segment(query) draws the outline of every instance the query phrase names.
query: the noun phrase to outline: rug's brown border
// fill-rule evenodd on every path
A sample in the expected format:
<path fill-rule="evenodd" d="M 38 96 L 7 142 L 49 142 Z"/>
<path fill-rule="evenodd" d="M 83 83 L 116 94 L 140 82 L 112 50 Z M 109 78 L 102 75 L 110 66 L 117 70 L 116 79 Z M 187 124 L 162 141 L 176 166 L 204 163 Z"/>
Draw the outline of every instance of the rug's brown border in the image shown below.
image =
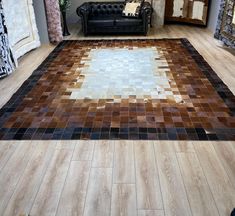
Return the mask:
<path fill-rule="evenodd" d="M 117 128 L 112 128 L 108 131 L 102 131 L 102 137 L 95 132 L 91 131 L 91 128 L 65 128 L 61 129 L 45 128 L 22 128 L 18 129 L 14 128 L 2 128 L 1 125 L 3 125 L 6 120 L 21 102 L 24 97 L 37 83 L 37 82 L 46 71 L 51 62 L 53 61 L 64 47 L 66 45 L 75 41 L 76 40 L 69 40 L 67 41 L 62 41 L 40 65 L 22 85 L 6 104 L 0 109 L 0 140 L 19 140 L 42 139 L 51 140 L 68 139 L 66 140 L 75 139 L 81 139 L 85 138 L 90 139 L 135 139 L 133 140 L 143 139 L 147 140 L 153 137 L 157 140 L 231 140 L 235 140 L 235 128 L 229 129 L 214 129 L 210 131 L 206 131 L 202 128 L 156 128 L 139 128 L 137 133 L 130 136 L 129 131 L 131 129 L 122 129 L 122 132 Z M 235 117 L 235 97 L 229 89 L 217 75 L 210 66 L 186 38 L 182 38 L 168 39 L 165 38 L 161 39 L 147 39 L 149 40 L 180 40 L 183 45 L 208 79 L 216 91 L 218 93 L 230 110 L 230 115 Z M 101 40 L 84 40 L 88 42 L 97 42 Z M 117 39 L 107 40 L 108 41 L 123 41 Z M 136 40 L 144 41 L 145 39 L 134 39 Z M 131 130 L 136 131 L 133 127 Z M 152 136 L 154 133 L 156 136 Z"/>

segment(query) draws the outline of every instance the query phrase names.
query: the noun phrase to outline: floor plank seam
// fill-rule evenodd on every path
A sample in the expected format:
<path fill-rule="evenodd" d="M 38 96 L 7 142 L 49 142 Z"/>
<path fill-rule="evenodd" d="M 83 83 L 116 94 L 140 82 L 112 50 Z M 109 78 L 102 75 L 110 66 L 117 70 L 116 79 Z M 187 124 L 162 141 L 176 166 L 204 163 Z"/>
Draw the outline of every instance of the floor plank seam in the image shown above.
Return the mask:
<path fill-rule="evenodd" d="M 115 166 L 114 161 L 115 163 L 115 158 L 116 154 L 115 156 L 116 145 L 117 141 L 114 141 L 113 153 L 112 164 L 112 178 L 111 183 L 112 181 L 111 189 L 110 204 L 110 216 L 112 213 L 112 208 L 113 208 L 112 204 L 112 200 L 114 193 L 113 194 L 114 179 L 114 172 Z"/>
<path fill-rule="evenodd" d="M 83 212 L 82 210 L 83 214 L 82 215 L 84 216 L 86 203 L 87 202 L 87 198 L 88 190 L 90 183 L 91 179 L 90 181 L 91 174 L 92 164 L 94 157 L 95 149 L 95 145 L 97 144 L 94 144 L 93 149 L 92 156 L 92 160 L 91 158 L 90 164 L 89 175 L 86 189 L 86 193 L 83 207 Z"/>
<path fill-rule="evenodd" d="M 218 215 L 222 216 L 220 213 L 219 208 L 216 201 L 213 192 L 212 194 L 212 190 L 207 178 L 207 175 L 206 177 L 205 172 L 200 160 L 199 155 L 198 157 L 198 153 L 193 144 L 193 148 L 194 146 L 196 156 L 202 169 L 203 175 L 204 175 L 209 189 L 214 202 L 217 209 Z"/>
<path fill-rule="evenodd" d="M 137 186 L 136 171 L 136 163 L 135 148 L 134 141 L 131 141 L 132 145 L 132 151 L 134 163 L 133 166 L 134 164 L 134 174 L 135 188 L 135 193 L 136 191 L 135 196 L 136 208 L 137 214 L 138 216 L 138 200 L 137 196 L 138 196 Z"/>
<path fill-rule="evenodd" d="M 36 147 L 33 151 L 32 155 L 29 157 L 27 162 L 24 168 L 22 173 L 17 182 L 11 195 L 7 202 L 6 206 L 4 207 L 3 214 L 4 214 L 10 201 L 14 194 L 18 186 L 18 185 L 23 177 L 24 177 L 24 174 L 28 165 L 29 165 L 29 163 L 33 157 L 34 153 L 35 155 L 36 149 Z M 30 141 L 30 145 L 32 148 L 33 143 L 32 145 L 32 141 Z M 25 153 L 23 157 L 24 158 L 27 153 L 27 151 L 25 151 Z M 22 143 L 23 145 L 25 144 L 23 143 Z"/>
<path fill-rule="evenodd" d="M 12 157 L 13 156 L 15 151 L 16 151 L 17 147 L 16 145 L 15 148 L 12 153 L 3 166 L 0 171 L 0 175 L 2 171 L 8 162 Z M 7 144 L 7 140 L 6 142 L 4 141 L 2 142 Z M 16 142 L 14 141 L 13 141 L 14 143 Z M 1 144 L 1 140 L 0 142 Z"/>
<path fill-rule="evenodd" d="M 66 175 L 62 188 L 60 192 L 59 199 L 56 209 L 55 214 L 56 216 L 58 213 L 58 209 L 60 204 L 61 196 L 65 187 L 66 184 L 69 171 L 69 170 L 71 166 L 72 159 L 75 147 L 74 146 L 73 150 L 68 149 L 70 150 L 67 151 L 72 151 L 72 153 L 70 157 L 70 161 L 69 162 L 67 171 Z"/>
<path fill-rule="evenodd" d="M 224 170 L 225 170 L 225 174 L 226 173 L 230 183 L 233 187 L 235 191 L 235 185 L 232 180 L 225 165 L 224 164 L 223 160 L 222 162 L 221 160 L 221 164 Z M 219 156 L 217 151 L 213 143 L 211 143 L 212 146 L 214 151 L 218 158 L 220 158 L 220 156 Z M 232 144 L 231 147 L 233 148 Z M 230 142 L 227 143 L 230 144 Z"/>
<path fill-rule="evenodd" d="M 159 180 L 159 184 L 161 195 L 162 201 L 163 211 L 165 216 L 166 214 L 165 207 L 166 209 L 165 204 L 163 198 L 162 188 L 161 183 L 159 170 L 160 168 L 157 161 L 157 154 L 156 156 L 157 146 L 156 148 L 158 142 L 159 143 L 158 141 L 157 141 L 153 141 L 153 145 L 154 161 L 157 169 L 157 173 Z"/>
<path fill-rule="evenodd" d="M 174 153 L 176 158 L 178 168 L 180 172 L 180 174 L 182 181 L 183 185 L 186 195 L 187 199 L 190 209 L 191 215 L 193 216 L 194 215 L 192 209 L 188 194 L 188 192 L 186 188 L 184 178 L 183 178 L 181 169 L 179 163 L 177 153 L 176 152 Z M 186 152 L 185 154 L 187 154 Z"/>
<path fill-rule="evenodd" d="M 31 207 L 29 209 L 29 214 L 31 212 L 34 205 L 36 199 L 41 187 L 42 187 L 42 184 L 48 170 L 49 170 L 49 166 L 51 162 L 53 157 L 55 154 L 55 151 L 54 152 L 54 153 L 52 153 L 48 162 L 48 164 L 47 168 L 46 168 L 44 173 L 43 174 L 40 182 L 38 188 L 37 193 L 36 191 L 35 196 L 32 203 Z M 54 151 L 55 149 L 55 148 L 54 146 Z"/>

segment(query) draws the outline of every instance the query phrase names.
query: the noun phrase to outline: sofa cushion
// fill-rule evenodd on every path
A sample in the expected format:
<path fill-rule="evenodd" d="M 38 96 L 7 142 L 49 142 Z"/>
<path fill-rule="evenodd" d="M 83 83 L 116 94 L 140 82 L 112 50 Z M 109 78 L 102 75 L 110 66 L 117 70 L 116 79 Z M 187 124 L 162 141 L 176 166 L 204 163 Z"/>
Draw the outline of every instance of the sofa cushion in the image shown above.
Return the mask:
<path fill-rule="evenodd" d="M 137 26 L 142 24 L 143 23 L 142 19 L 138 19 L 128 18 L 122 17 L 120 18 L 116 18 L 116 21 L 115 19 L 116 26 Z"/>
<path fill-rule="evenodd" d="M 93 16 L 88 19 L 88 25 L 95 26 L 103 26 L 105 27 L 110 26 L 114 26 L 114 16 L 110 16 L 112 15 L 108 16 Z"/>
<path fill-rule="evenodd" d="M 126 4 L 123 10 L 122 15 L 128 17 L 139 17 L 140 13 L 141 5 L 142 7 L 143 0 L 126 0 Z"/>

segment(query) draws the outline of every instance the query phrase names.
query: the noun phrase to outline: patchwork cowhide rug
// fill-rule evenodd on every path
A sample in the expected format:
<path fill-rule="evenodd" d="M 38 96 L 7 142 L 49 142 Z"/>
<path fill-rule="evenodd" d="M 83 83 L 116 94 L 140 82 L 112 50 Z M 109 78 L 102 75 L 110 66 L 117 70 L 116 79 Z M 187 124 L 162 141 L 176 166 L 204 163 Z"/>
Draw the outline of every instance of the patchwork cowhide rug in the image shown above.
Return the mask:
<path fill-rule="evenodd" d="M 119 40 L 85 41 L 63 41 L 33 73 L 0 111 L 0 139 L 4 140 L 69 139 L 114 139 L 177 140 L 235 140 L 235 97 L 206 62 L 186 39 L 162 39 L 160 40 Z"/>

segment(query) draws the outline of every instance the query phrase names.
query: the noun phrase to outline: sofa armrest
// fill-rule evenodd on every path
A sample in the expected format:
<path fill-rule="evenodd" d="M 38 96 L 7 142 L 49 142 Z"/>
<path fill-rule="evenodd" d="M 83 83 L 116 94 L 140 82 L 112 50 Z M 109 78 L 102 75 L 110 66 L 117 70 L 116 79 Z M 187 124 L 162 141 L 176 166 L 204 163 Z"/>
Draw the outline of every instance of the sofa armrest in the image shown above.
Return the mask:
<path fill-rule="evenodd" d="M 141 15 L 143 20 L 144 34 L 147 35 L 148 29 L 149 19 L 151 19 L 151 14 L 152 16 L 153 9 L 150 3 L 148 2 L 144 2 L 141 9 Z M 150 20 L 150 24 L 151 26 L 151 22 Z"/>
<path fill-rule="evenodd" d="M 87 1 L 86 3 L 84 3 L 80 6 L 78 7 L 76 11 L 78 16 L 82 17 L 81 18 L 82 24 L 82 28 L 85 36 L 86 34 L 87 36 L 87 30 L 88 26 L 87 28 L 88 17 L 90 10 L 90 5 Z"/>
<path fill-rule="evenodd" d="M 90 11 L 90 6 L 88 2 L 84 3 L 80 6 L 78 7 L 76 11 L 78 16 L 83 17 L 83 18 L 87 17 Z"/>
<path fill-rule="evenodd" d="M 153 10 L 153 9 L 150 3 L 148 2 L 144 2 L 141 8 L 141 15 L 143 16 L 147 16 L 151 14 Z"/>

